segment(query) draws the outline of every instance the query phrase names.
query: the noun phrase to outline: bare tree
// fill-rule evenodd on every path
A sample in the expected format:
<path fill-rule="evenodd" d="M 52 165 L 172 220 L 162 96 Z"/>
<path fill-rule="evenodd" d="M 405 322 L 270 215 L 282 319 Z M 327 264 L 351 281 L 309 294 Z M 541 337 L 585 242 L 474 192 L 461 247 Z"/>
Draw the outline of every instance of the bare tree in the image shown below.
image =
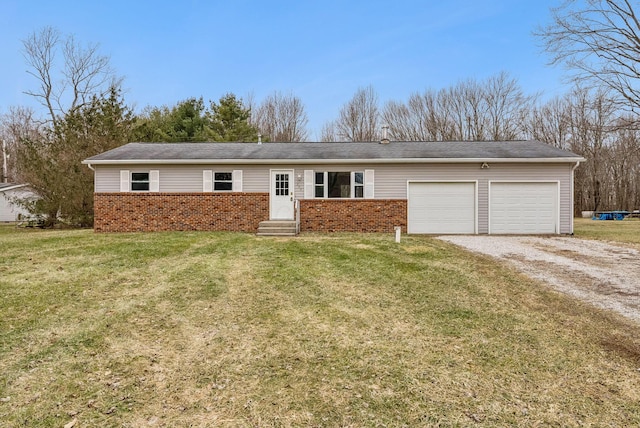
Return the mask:
<path fill-rule="evenodd" d="M 262 103 L 252 112 L 250 122 L 260 130 L 261 134 L 271 141 L 288 142 L 293 142 L 306 141 L 308 134 L 306 127 L 308 122 L 308 118 L 301 99 L 291 94 L 285 96 L 279 92 L 275 92 L 262 101 Z"/>
<path fill-rule="evenodd" d="M 25 107 L 10 107 L 9 112 L 0 116 L 0 140 L 4 143 L 3 160 L 3 181 L 7 181 L 16 182 L 24 180 L 16 166 L 17 152 L 21 142 L 29 140 L 39 140 L 44 139 L 43 130 L 36 119 L 32 109 Z"/>
<path fill-rule="evenodd" d="M 49 120 L 53 126 L 57 126 L 59 116 L 85 105 L 94 95 L 99 96 L 106 95 L 113 87 L 119 87 L 120 83 L 110 66 L 108 57 L 100 55 L 96 44 L 89 44 L 84 47 L 75 41 L 74 36 L 69 36 L 63 39 L 58 29 L 48 26 L 38 31 L 33 33 L 23 41 L 23 53 L 30 68 L 27 72 L 38 80 L 39 85 L 37 89 L 25 92 L 37 99 L 47 110 Z M 62 65 L 55 60 L 58 54 L 62 54 Z"/>
<path fill-rule="evenodd" d="M 419 120 L 420 128 L 424 129 L 423 133 L 426 139 L 430 139 L 436 141 L 446 141 L 454 139 L 454 132 L 452 120 L 452 113 L 450 107 L 449 99 L 447 98 L 445 90 L 441 90 L 436 93 L 432 91 L 428 91 L 421 95 L 414 95 L 410 97 L 408 104 L 410 110 L 416 114 L 420 112 L 424 112 L 421 120 Z"/>
<path fill-rule="evenodd" d="M 570 133 L 569 127 L 570 123 L 570 101 L 567 96 L 554 98 L 542 105 L 531 108 L 525 122 L 526 135 L 530 138 L 549 144 L 562 149 L 570 149 L 569 145 Z"/>
<path fill-rule="evenodd" d="M 525 118 L 533 103 L 534 97 L 524 95 L 516 80 L 511 78 L 505 73 L 500 73 L 483 81 L 469 80 L 460 82 L 452 87 L 438 91 L 428 90 L 421 94 L 417 93 L 412 94 L 407 103 L 391 101 L 386 104 L 382 116 L 389 125 L 392 137 L 397 140 L 419 141 L 486 140 L 511 140 L 520 137 L 524 131 Z"/>
<path fill-rule="evenodd" d="M 487 122 L 487 139 L 495 141 L 516 139 L 522 135 L 525 117 L 527 113 L 531 108 L 534 98 L 533 96 L 525 96 L 520 87 L 515 79 L 509 77 L 507 73 L 502 72 L 487 79 L 483 86 L 484 88 L 484 97 L 486 105 Z"/>
<path fill-rule="evenodd" d="M 32 91 L 26 91 L 26 94 L 33 96 L 42 104 L 47 108 L 50 117 L 55 125 L 56 119 L 54 100 L 58 97 L 54 92 L 54 78 L 52 74 L 54 71 L 54 63 L 56 48 L 60 40 L 60 34 L 58 30 L 51 27 L 44 27 L 40 32 L 31 34 L 27 39 L 23 41 L 24 55 L 27 62 L 31 69 L 26 71 L 38 80 L 39 86 L 38 90 Z"/>
<path fill-rule="evenodd" d="M 636 129 L 619 129 L 615 131 L 615 138 L 613 143 L 607 148 L 606 155 L 606 159 L 607 167 L 606 171 L 607 183 L 606 181 L 607 189 L 604 195 L 608 196 L 607 205 L 616 209 L 627 209 L 631 210 L 640 207 L 640 132 Z"/>
<path fill-rule="evenodd" d="M 576 172 L 575 178 L 576 196 L 579 205 L 594 210 L 607 208 L 606 199 L 606 185 L 610 178 L 607 174 L 607 150 L 615 141 L 615 124 L 620 116 L 615 103 L 608 92 L 604 90 L 592 91 L 582 88 L 577 88 L 570 94 L 569 129 L 571 136 L 570 146 L 572 151 L 584 156 L 586 160 L 582 166 Z"/>
<path fill-rule="evenodd" d="M 447 90 L 445 96 L 446 102 L 451 113 L 454 132 L 453 138 L 457 140 L 477 141 L 486 140 L 485 134 L 487 125 L 486 120 L 486 103 L 484 103 L 484 92 L 482 87 L 475 79 L 469 79 Z"/>
<path fill-rule="evenodd" d="M 335 121 L 331 121 L 324 124 L 321 131 L 321 136 L 320 141 L 325 142 L 334 142 L 338 141 L 336 126 Z"/>
<path fill-rule="evenodd" d="M 567 0 L 560 7 L 552 9 L 553 23 L 538 30 L 535 34 L 541 38 L 545 50 L 551 54 L 551 64 L 563 64 L 575 72 L 573 76 L 577 82 L 588 82 L 611 89 L 619 96 L 632 111 L 640 108 L 640 22 L 635 10 L 636 4 L 628 0 L 587 0 L 579 2 L 575 0 Z"/>
<path fill-rule="evenodd" d="M 389 138 L 398 141 L 424 141 L 428 139 L 423 138 L 423 129 L 421 125 L 421 121 L 422 115 L 419 113 L 417 118 L 406 104 L 394 100 L 390 100 L 385 105 L 382 114 L 383 121 L 389 125 Z M 420 96 L 416 94 L 417 98 Z"/>
<path fill-rule="evenodd" d="M 640 138 L 640 132 L 628 117 L 623 116 L 624 112 L 604 87 L 598 90 L 576 87 L 568 94 L 553 99 L 531 111 L 528 118 L 527 127 L 528 136 L 563 149 L 568 149 L 583 156 L 585 160 L 575 172 L 575 209 L 578 214 L 581 210 L 638 209 L 640 205 Z"/>
<path fill-rule="evenodd" d="M 433 91 L 429 90 L 422 94 L 416 93 L 412 94 L 406 104 L 398 101 L 389 101 L 385 106 L 382 113 L 383 121 L 389 125 L 390 135 L 391 138 L 398 141 L 433 141 L 442 139 L 442 122 L 443 116 L 439 101 L 442 99 Z"/>
<path fill-rule="evenodd" d="M 337 137 L 342 140 L 354 142 L 357 141 L 374 141 L 378 139 L 378 123 L 379 119 L 378 106 L 378 98 L 376 93 L 372 86 L 364 88 L 359 88 L 351 99 L 341 108 L 338 119 L 335 122 L 335 128 Z"/>

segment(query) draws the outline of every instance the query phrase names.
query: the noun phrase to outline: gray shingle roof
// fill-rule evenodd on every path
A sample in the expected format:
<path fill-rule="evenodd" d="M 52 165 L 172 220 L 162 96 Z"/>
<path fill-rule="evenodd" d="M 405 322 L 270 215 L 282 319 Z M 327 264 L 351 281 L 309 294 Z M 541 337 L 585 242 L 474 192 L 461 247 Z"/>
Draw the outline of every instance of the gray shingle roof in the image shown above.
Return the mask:
<path fill-rule="evenodd" d="M 264 163 L 270 161 L 285 163 L 320 161 L 369 161 L 378 163 L 385 162 L 430 161 L 443 161 L 499 160 L 506 161 L 519 159 L 530 160 L 575 162 L 583 159 L 576 154 L 536 141 L 501 141 L 499 142 L 392 142 L 388 144 L 381 144 L 377 142 L 301 143 L 131 143 L 86 159 L 83 163 L 96 164 L 141 163 L 190 163 L 223 161 L 227 163 Z"/>

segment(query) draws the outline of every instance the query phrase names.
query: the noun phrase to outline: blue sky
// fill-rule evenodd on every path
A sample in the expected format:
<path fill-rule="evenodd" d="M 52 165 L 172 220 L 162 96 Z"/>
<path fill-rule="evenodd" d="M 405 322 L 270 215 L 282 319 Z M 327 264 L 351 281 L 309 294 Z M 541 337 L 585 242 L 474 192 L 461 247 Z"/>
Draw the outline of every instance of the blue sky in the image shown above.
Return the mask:
<path fill-rule="evenodd" d="M 360 87 L 373 86 L 383 104 L 387 100 L 406 100 L 411 93 L 448 87 L 468 78 L 483 79 L 506 70 L 528 93 L 541 92 L 545 98 L 566 92 L 562 69 L 550 67 L 531 31 L 550 21 L 550 7 L 558 6 L 562 0 L 511 0 L 335 1 L 252 1 L 246 0 L 224 1 L 136 1 L 0 0 L 0 113 L 5 113 L 10 105 L 36 105 L 23 91 L 35 88 L 37 82 L 26 73 L 27 66 L 21 53 L 21 40 L 46 25 L 54 26 L 65 34 L 73 34 L 78 41 L 100 43 L 100 53 L 110 56 L 112 65 L 124 78 L 125 100 L 139 110 L 148 105 L 172 105 L 191 96 L 215 101 L 229 91 L 245 99 L 251 93 L 257 102 L 275 91 L 300 96 L 306 107 L 312 139 L 317 138 L 324 123 L 337 117 L 340 108 Z"/>

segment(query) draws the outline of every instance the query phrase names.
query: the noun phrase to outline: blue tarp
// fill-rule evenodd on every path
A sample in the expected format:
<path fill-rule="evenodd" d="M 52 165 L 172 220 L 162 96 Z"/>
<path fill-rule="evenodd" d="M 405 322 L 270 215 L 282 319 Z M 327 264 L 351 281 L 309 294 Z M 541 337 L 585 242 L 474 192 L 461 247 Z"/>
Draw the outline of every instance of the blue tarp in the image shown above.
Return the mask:
<path fill-rule="evenodd" d="M 626 216 L 630 214 L 629 211 L 616 210 L 616 211 L 595 212 L 592 218 L 594 220 L 623 220 Z"/>

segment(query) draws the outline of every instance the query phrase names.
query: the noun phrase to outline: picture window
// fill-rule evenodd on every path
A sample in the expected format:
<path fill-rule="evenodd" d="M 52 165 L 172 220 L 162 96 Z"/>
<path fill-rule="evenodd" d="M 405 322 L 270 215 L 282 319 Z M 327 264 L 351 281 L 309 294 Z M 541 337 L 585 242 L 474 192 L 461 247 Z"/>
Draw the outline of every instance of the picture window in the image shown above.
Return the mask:
<path fill-rule="evenodd" d="M 353 172 L 343 171 L 341 172 L 315 172 L 314 194 L 316 198 L 364 198 L 364 172 Z"/>

